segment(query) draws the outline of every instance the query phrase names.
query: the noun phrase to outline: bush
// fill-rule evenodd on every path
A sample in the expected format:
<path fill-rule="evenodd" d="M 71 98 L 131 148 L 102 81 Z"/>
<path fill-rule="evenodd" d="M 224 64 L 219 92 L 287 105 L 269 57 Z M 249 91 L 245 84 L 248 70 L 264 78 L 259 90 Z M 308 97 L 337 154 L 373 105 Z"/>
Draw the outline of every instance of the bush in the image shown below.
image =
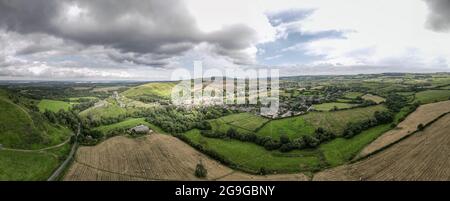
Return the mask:
<path fill-rule="evenodd" d="M 320 143 L 320 142 L 317 138 L 310 136 L 307 135 L 303 137 L 305 141 L 306 146 L 312 148 L 313 148 L 317 147 Z"/>
<path fill-rule="evenodd" d="M 283 152 L 288 152 L 293 150 L 294 148 L 295 150 L 295 145 L 294 147 L 293 143 L 285 143 L 287 144 L 282 144 L 280 148 L 280 151 Z"/>
<path fill-rule="evenodd" d="M 201 178 L 205 178 L 207 175 L 207 170 L 204 166 L 201 161 L 197 164 L 195 171 L 195 176 Z"/>
<path fill-rule="evenodd" d="M 267 170 L 263 167 L 262 166 L 258 172 L 258 174 L 262 175 L 266 175 L 267 174 Z"/>
<path fill-rule="evenodd" d="M 280 140 L 281 144 L 286 144 L 291 142 L 291 141 L 287 135 L 283 134 L 280 136 Z"/>
<path fill-rule="evenodd" d="M 420 132 L 421 131 L 426 127 L 421 123 L 417 126 L 417 128 Z"/>
<path fill-rule="evenodd" d="M 271 140 L 267 141 L 264 145 L 264 147 L 265 149 L 270 151 L 271 150 L 275 150 L 281 147 L 281 143 L 275 140 Z"/>

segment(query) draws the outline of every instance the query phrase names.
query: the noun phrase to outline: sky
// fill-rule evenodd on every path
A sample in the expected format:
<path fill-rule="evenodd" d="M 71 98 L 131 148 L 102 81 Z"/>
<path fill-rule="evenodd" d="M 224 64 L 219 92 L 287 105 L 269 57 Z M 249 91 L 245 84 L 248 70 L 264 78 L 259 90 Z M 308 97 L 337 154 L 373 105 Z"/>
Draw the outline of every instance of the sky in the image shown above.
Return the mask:
<path fill-rule="evenodd" d="M 168 80 L 175 69 L 182 68 L 193 71 L 193 61 L 202 61 L 205 69 L 279 69 L 280 76 L 331 74 L 345 74 L 399 72 L 435 72 L 450 71 L 450 0 L 347 0 L 343 1 L 327 0 L 178 0 L 92 0 L 0 0 L 0 79 L 9 80 L 31 79 L 40 80 Z"/>

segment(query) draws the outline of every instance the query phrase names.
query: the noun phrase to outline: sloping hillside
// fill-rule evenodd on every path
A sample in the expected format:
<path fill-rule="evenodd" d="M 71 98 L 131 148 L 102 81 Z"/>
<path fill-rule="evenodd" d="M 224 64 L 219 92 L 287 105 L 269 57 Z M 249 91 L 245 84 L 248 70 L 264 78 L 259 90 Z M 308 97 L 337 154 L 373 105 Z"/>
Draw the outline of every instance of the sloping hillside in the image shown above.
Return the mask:
<path fill-rule="evenodd" d="M 328 170 L 319 173 L 314 176 L 314 180 L 396 180 L 402 181 L 413 180 L 417 181 L 428 180 L 439 180 L 448 181 L 450 178 L 450 162 L 449 158 L 450 146 L 450 137 L 449 133 L 450 127 L 450 115 L 446 115 L 430 125 L 422 131 L 416 133 L 394 145 L 368 158 L 353 164 L 341 166 Z"/>
<path fill-rule="evenodd" d="M 156 83 L 150 83 L 131 88 L 122 93 L 125 97 L 131 98 L 135 98 L 141 96 L 154 96 L 167 99 L 170 98 L 172 88 L 178 83 L 174 82 L 160 82 Z"/>
<path fill-rule="evenodd" d="M 32 111 L 25 107 L 10 100 L 7 93 L 3 91 L 0 96 L 0 143 L 4 147 L 10 148 L 31 149 L 37 149 L 57 144 L 67 140 L 71 132 L 69 130 L 58 125 L 51 125 L 38 111 Z"/>

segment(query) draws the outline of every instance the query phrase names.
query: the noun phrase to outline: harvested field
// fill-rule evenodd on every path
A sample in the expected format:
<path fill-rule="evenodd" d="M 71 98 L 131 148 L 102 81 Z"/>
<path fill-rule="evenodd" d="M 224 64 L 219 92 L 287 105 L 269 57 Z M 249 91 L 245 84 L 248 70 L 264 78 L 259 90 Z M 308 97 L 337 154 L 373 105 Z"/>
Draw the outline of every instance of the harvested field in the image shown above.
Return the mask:
<path fill-rule="evenodd" d="M 345 165 L 318 173 L 314 176 L 313 180 L 403 180 L 401 181 L 410 180 L 442 180 L 446 181 L 450 180 L 450 122 L 450 115 L 446 115 L 438 120 L 422 131 L 414 134 L 400 142 L 368 158 L 350 165 Z"/>
<path fill-rule="evenodd" d="M 209 158 L 178 139 L 171 136 L 158 134 L 151 135 L 136 139 L 120 136 L 112 138 L 94 147 L 80 147 L 77 153 L 75 162 L 69 170 L 64 179 L 65 180 L 101 180 L 105 181 L 112 180 L 195 180 L 200 180 L 194 176 L 194 171 L 197 164 L 201 159 L 208 171 L 207 179 L 214 180 L 218 179 L 225 180 L 243 180 L 254 177 L 260 179 L 271 179 L 284 178 L 280 175 L 271 176 L 265 177 L 253 176 L 235 171 Z M 304 178 L 299 176 L 297 178 Z"/>
<path fill-rule="evenodd" d="M 382 97 L 370 94 L 367 94 L 361 97 L 361 98 L 365 100 L 370 100 L 378 104 L 383 103 L 381 102 L 385 102 L 386 99 Z"/>
<path fill-rule="evenodd" d="M 305 175 L 300 173 L 298 174 L 283 174 L 267 175 L 263 176 L 259 175 L 252 175 L 240 172 L 232 172 L 234 173 L 230 174 L 218 179 L 220 181 L 250 181 L 248 180 L 255 181 L 307 181 L 310 179 Z"/>
<path fill-rule="evenodd" d="M 444 101 L 442 102 L 434 103 L 420 106 L 416 111 L 411 114 L 394 129 L 385 133 L 370 144 L 366 147 L 358 154 L 357 158 L 364 157 L 373 153 L 409 135 L 417 130 L 417 126 L 420 124 L 426 125 L 441 115 L 445 113 L 450 112 L 450 101 Z"/>

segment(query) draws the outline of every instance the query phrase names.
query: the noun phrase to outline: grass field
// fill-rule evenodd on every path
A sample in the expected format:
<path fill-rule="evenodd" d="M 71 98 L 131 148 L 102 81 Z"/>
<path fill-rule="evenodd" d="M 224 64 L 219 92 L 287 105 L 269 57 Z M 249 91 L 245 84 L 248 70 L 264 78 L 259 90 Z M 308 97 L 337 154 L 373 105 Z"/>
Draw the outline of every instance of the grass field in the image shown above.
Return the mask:
<path fill-rule="evenodd" d="M 426 90 L 428 91 L 424 91 L 416 93 L 415 97 L 415 101 L 420 101 L 421 104 L 425 104 L 435 102 L 447 100 L 449 100 L 450 96 L 450 90 Z"/>
<path fill-rule="evenodd" d="M 254 131 L 260 127 L 265 123 L 269 121 L 268 119 L 255 115 L 248 113 L 240 113 L 238 114 L 234 114 L 219 118 L 211 121 L 211 124 L 214 125 L 213 127 L 220 131 L 222 131 L 226 132 L 226 128 L 228 128 L 232 127 L 239 130 L 241 129 L 243 130 L 250 131 L 248 132 Z M 220 128 L 222 124 L 226 124 L 229 126 L 225 126 L 225 128 Z"/>
<path fill-rule="evenodd" d="M 41 100 L 38 105 L 39 111 L 44 112 L 47 110 L 49 110 L 53 112 L 57 112 L 61 110 L 65 110 L 65 111 L 69 110 L 72 104 L 67 102 L 62 101 L 43 99 L 45 100 Z"/>
<path fill-rule="evenodd" d="M 15 104 L 6 99 L 0 97 L 0 124 L 1 122 L 0 131 L 0 144 L 9 148 L 14 148 L 37 149 L 57 144 L 62 142 L 67 139 L 71 131 L 67 128 L 56 125 L 52 125 L 37 114 L 31 113 L 21 106 Z"/>
<path fill-rule="evenodd" d="M 369 100 L 374 102 L 378 104 L 379 104 L 385 101 L 386 99 L 382 97 L 370 94 L 367 94 L 361 97 L 361 98 L 365 100 Z"/>
<path fill-rule="evenodd" d="M 164 98 L 170 98 L 171 96 L 171 92 L 172 88 L 178 83 L 172 82 L 163 82 L 159 83 L 151 83 L 134 87 L 123 92 L 122 95 L 123 95 L 129 98 L 135 97 L 143 95 L 153 95 L 158 96 Z"/>
<path fill-rule="evenodd" d="M 349 139 L 341 138 L 337 138 L 329 142 L 322 144 L 319 149 L 323 152 L 325 158 L 328 164 L 332 166 L 337 166 L 343 164 L 351 159 L 357 155 L 359 151 L 360 151 L 367 145 L 385 132 L 390 129 L 390 125 L 381 125 L 369 129 Z"/>
<path fill-rule="evenodd" d="M 263 167 L 270 171 L 275 171 L 279 173 L 283 173 L 305 171 L 312 171 L 319 170 L 324 165 L 321 161 L 320 152 L 314 151 L 304 151 L 296 150 L 289 153 L 281 153 L 277 151 L 267 151 L 262 147 L 252 143 L 243 142 L 236 140 L 229 140 L 208 138 L 201 135 L 198 130 L 191 130 L 185 134 L 193 143 L 201 145 L 207 149 L 214 151 L 236 164 L 239 164 L 239 168 L 256 173 L 259 169 Z"/>
<path fill-rule="evenodd" d="M 268 123 L 258 131 L 258 134 L 266 136 L 271 136 L 277 139 L 284 133 L 292 139 L 297 138 L 303 135 L 310 135 L 314 133 L 315 129 L 320 127 L 333 132 L 339 135 L 341 135 L 347 123 L 361 121 L 372 117 L 375 111 L 382 111 L 387 109 L 382 105 L 377 105 L 361 108 L 357 108 L 346 110 L 331 112 L 311 112 L 305 115 L 287 118 L 278 120 L 274 120 Z"/>
<path fill-rule="evenodd" d="M 39 153 L 31 152 L 29 153 L 12 151 L 0 150 L 0 180 L 12 180 L 27 181 L 46 180 L 53 170 L 57 167 L 59 162 L 58 159 L 46 153 Z"/>
<path fill-rule="evenodd" d="M 103 133 L 103 134 L 107 134 L 115 130 L 120 129 L 124 129 L 126 130 L 134 127 L 140 125 L 145 125 L 147 126 L 156 132 L 161 133 L 166 133 L 163 131 L 158 127 L 145 121 L 145 118 L 132 118 L 121 122 L 109 125 L 101 126 L 94 129 L 95 130 L 97 130 Z"/>
<path fill-rule="evenodd" d="M 108 118 L 117 117 L 121 115 L 125 115 L 127 112 L 131 112 L 132 111 L 127 111 L 127 109 L 123 108 L 116 104 L 108 104 L 107 106 L 101 107 L 93 107 L 88 109 L 81 112 L 80 111 L 80 116 L 82 117 L 86 117 L 91 116 L 93 119 L 98 120 L 102 119 L 103 118 Z"/>
<path fill-rule="evenodd" d="M 319 111 L 328 111 L 332 110 L 336 107 L 338 109 L 344 109 L 351 108 L 355 106 L 356 106 L 356 104 L 342 103 L 337 102 L 333 102 L 331 103 L 325 103 L 314 105 L 314 109 L 315 109 Z"/>
<path fill-rule="evenodd" d="M 348 99 L 355 99 L 364 95 L 363 93 L 359 92 L 348 92 L 344 94 L 344 97 Z"/>

